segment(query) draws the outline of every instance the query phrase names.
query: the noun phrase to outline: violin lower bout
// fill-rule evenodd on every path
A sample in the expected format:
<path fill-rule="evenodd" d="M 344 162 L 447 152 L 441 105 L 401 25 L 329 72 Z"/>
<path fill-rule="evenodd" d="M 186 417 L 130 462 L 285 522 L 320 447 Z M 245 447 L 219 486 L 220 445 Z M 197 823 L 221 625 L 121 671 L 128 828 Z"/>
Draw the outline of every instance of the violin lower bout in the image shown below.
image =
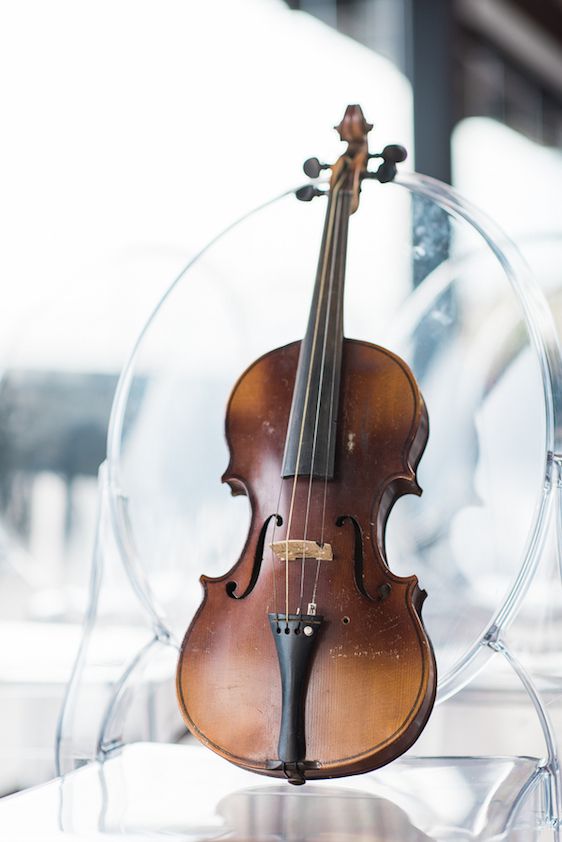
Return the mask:
<path fill-rule="evenodd" d="M 333 560 L 323 561 L 317 592 L 318 613 L 323 617 L 304 690 L 303 709 L 305 755 L 301 762 L 306 780 L 345 776 L 373 770 L 395 759 L 415 742 L 432 710 L 436 687 L 436 667 L 431 645 L 420 618 L 425 593 L 419 589 L 416 576 L 398 577 L 389 570 L 384 557 L 384 527 L 392 504 L 403 492 L 419 493 L 414 473 L 427 439 L 427 419 L 422 397 L 408 367 L 392 353 L 363 342 L 344 340 L 336 477 L 328 485 L 325 538 L 333 550 Z M 226 430 L 232 458 L 224 478 L 236 493 L 247 493 L 253 509 L 248 539 L 238 562 L 223 576 L 213 579 L 202 577 L 205 597 L 183 641 L 177 676 L 178 698 L 183 717 L 193 734 L 216 753 L 245 769 L 276 777 L 288 776 L 279 759 L 283 690 L 277 653 L 269 615 L 278 613 L 282 630 L 285 564 L 260 551 L 260 533 L 275 513 L 281 514 L 282 525 L 268 524 L 265 544 L 285 539 L 293 478 L 280 479 L 284 441 L 278 431 L 286 430 L 298 356 L 299 342 L 266 354 L 244 373 L 233 390 L 227 413 Z M 290 537 L 303 537 L 308 477 L 297 480 L 297 499 Z M 296 560 L 287 563 L 292 611 L 300 589 L 301 563 Z M 321 512 L 310 511 L 305 535 L 316 540 L 321 532 Z M 305 593 L 311 592 L 316 562 L 305 562 Z M 279 597 L 274 605 L 273 576 Z M 368 396 L 358 403 L 357 394 Z"/>
<path fill-rule="evenodd" d="M 333 616 L 324 616 L 305 691 L 305 742 L 306 780 L 339 777 L 373 770 L 397 758 L 413 744 L 422 730 L 433 706 L 435 691 L 435 666 L 432 650 L 416 611 L 405 620 L 400 616 L 408 610 L 406 589 L 394 586 L 391 595 L 377 605 L 362 606 L 360 612 L 362 628 L 358 630 L 351 599 Z M 193 734 L 222 757 L 246 769 L 268 775 L 286 777 L 282 768 L 276 769 L 282 716 L 282 689 L 279 666 L 268 614 L 252 628 L 246 628 L 244 617 L 221 626 L 219 610 L 216 623 L 211 620 L 201 632 L 191 634 L 183 648 L 178 675 L 178 693 L 184 718 Z M 414 586 L 416 600 L 420 605 L 424 595 Z M 279 621 L 283 635 L 284 619 L 280 614 Z M 215 600 L 207 599 L 209 608 Z"/>

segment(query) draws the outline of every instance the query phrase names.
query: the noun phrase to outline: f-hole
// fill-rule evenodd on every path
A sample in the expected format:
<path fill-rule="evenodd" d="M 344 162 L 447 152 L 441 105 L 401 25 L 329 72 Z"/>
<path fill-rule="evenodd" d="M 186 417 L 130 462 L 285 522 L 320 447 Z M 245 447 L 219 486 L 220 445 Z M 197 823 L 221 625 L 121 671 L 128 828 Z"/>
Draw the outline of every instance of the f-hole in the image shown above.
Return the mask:
<path fill-rule="evenodd" d="M 279 514 L 271 514 L 265 521 L 261 529 L 256 548 L 251 578 L 246 589 L 240 596 L 235 593 L 239 583 L 230 580 L 226 585 L 226 592 L 228 596 L 234 599 L 243 599 L 251 593 L 257 583 L 262 563 L 266 536 L 270 521 L 275 517 L 277 526 L 282 526 L 283 520 Z"/>
<path fill-rule="evenodd" d="M 336 524 L 337 528 L 343 526 L 347 521 L 351 522 L 353 526 L 355 539 L 354 550 L 354 577 L 358 589 L 365 597 L 371 598 L 365 589 L 363 573 L 364 569 L 363 538 L 360 525 L 354 517 L 349 515 L 337 517 Z"/>

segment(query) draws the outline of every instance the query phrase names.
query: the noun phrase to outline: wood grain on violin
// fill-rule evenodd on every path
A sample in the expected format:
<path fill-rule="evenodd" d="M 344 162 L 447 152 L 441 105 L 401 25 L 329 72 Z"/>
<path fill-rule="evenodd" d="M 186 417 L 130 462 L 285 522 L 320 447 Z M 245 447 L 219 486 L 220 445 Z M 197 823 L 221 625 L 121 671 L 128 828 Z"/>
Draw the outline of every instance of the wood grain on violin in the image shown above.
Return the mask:
<path fill-rule="evenodd" d="M 223 477 L 234 493 L 248 495 L 252 511 L 250 530 L 240 558 L 224 576 L 213 579 L 203 576 L 204 599 L 183 640 L 176 680 L 180 707 L 188 727 L 202 742 L 227 759 L 247 769 L 288 779 L 292 784 L 372 770 L 396 758 L 414 743 L 426 723 L 435 698 L 436 670 L 432 648 L 420 618 L 424 595 L 415 576 L 398 577 L 388 568 L 384 546 L 385 524 L 392 505 L 403 493 L 421 493 L 414 474 L 428 437 L 427 408 L 407 364 L 387 349 L 343 337 L 343 307 L 347 232 L 350 216 L 358 207 L 361 181 L 367 176 L 369 126 L 358 106 L 349 106 L 338 131 L 349 147 L 332 168 L 325 225 L 306 338 L 265 354 L 244 372 L 233 389 L 226 413 L 226 435 L 232 458 Z M 378 180 L 389 181 L 402 154 L 401 147 L 386 147 Z"/>

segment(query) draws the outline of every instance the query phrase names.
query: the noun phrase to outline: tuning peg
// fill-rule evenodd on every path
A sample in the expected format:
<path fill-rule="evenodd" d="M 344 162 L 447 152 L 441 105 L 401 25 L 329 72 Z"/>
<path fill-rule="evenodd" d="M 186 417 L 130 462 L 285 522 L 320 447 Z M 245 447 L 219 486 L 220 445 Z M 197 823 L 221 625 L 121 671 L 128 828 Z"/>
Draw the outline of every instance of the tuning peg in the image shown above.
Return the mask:
<path fill-rule="evenodd" d="M 394 163 L 394 164 L 403 162 L 407 157 L 407 151 L 402 145 L 395 144 L 385 146 L 381 154 L 384 161 Z"/>
<path fill-rule="evenodd" d="M 296 198 L 301 201 L 310 201 L 317 196 L 326 195 L 327 191 L 324 191 L 319 189 L 313 185 L 305 185 L 295 191 Z"/>
<path fill-rule="evenodd" d="M 318 178 L 321 170 L 328 169 L 330 165 L 319 162 L 318 158 L 313 157 L 306 160 L 303 165 L 303 169 L 306 175 L 311 178 Z"/>
<path fill-rule="evenodd" d="M 404 161 L 407 157 L 407 151 L 403 146 L 395 144 L 385 146 L 381 153 L 369 154 L 368 159 L 381 158 L 388 162 L 396 164 Z"/>
<path fill-rule="evenodd" d="M 384 160 L 377 170 L 375 176 L 380 183 L 387 183 L 393 180 L 397 172 L 395 163 L 392 161 Z"/>
<path fill-rule="evenodd" d="M 387 183 L 393 180 L 397 172 L 395 164 L 390 161 L 384 161 L 375 172 L 366 171 L 362 173 L 361 178 L 364 179 L 372 179 L 377 180 L 381 183 Z M 370 157 L 382 157 L 374 155 Z"/>
<path fill-rule="evenodd" d="M 365 172 L 362 177 L 375 179 L 382 183 L 387 183 L 393 180 L 396 175 L 396 164 L 405 160 L 407 156 L 407 151 L 403 146 L 395 144 L 385 146 L 381 153 L 370 154 L 368 159 L 378 158 L 383 159 L 383 163 L 379 167 L 375 173 Z"/>

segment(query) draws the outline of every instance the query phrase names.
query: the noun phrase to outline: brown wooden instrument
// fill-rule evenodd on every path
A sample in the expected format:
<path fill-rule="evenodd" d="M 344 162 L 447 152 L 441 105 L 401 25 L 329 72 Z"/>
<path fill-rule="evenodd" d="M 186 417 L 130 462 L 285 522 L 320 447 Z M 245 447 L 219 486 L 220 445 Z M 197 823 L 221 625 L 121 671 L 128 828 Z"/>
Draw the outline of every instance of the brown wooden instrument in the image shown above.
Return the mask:
<path fill-rule="evenodd" d="M 371 129 L 358 105 L 349 106 L 337 131 L 349 147 L 332 168 L 327 211 L 315 288 L 305 339 L 267 353 L 245 370 L 232 391 L 226 414 L 226 435 L 232 457 L 223 478 L 235 495 L 247 494 L 252 508 L 250 532 L 238 562 L 221 578 L 201 577 L 205 597 L 183 640 L 177 674 L 178 699 L 183 716 L 192 733 L 221 756 L 244 768 L 298 783 L 370 771 L 396 758 L 414 743 L 427 721 L 435 698 L 436 670 L 432 648 L 420 619 L 424 594 L 415 576 L 397 577 L 387 567 L 384 545 L 385 524 L 392 505 L 403 493 L 421 493 L 414 473 L 429 435 L 426 407 L 412 373 L 401 359 L 384 348 L 343 337 L 343 301 L 348 218 L 358 208 L 361 180 L 369 175 L 388 182 L 395 174 L 395 163 L 406 156 L 401 147 L 387 147 L 380 156 L 369 156 L 366 133 Z M 384 158 L 376 174 L 367 174 L 368 157 Z M 313 158 L 304 167 L 314 177 L 322 166 Z M 310 198 L 319 191 L 309 185 L 300 198 Z"/>

